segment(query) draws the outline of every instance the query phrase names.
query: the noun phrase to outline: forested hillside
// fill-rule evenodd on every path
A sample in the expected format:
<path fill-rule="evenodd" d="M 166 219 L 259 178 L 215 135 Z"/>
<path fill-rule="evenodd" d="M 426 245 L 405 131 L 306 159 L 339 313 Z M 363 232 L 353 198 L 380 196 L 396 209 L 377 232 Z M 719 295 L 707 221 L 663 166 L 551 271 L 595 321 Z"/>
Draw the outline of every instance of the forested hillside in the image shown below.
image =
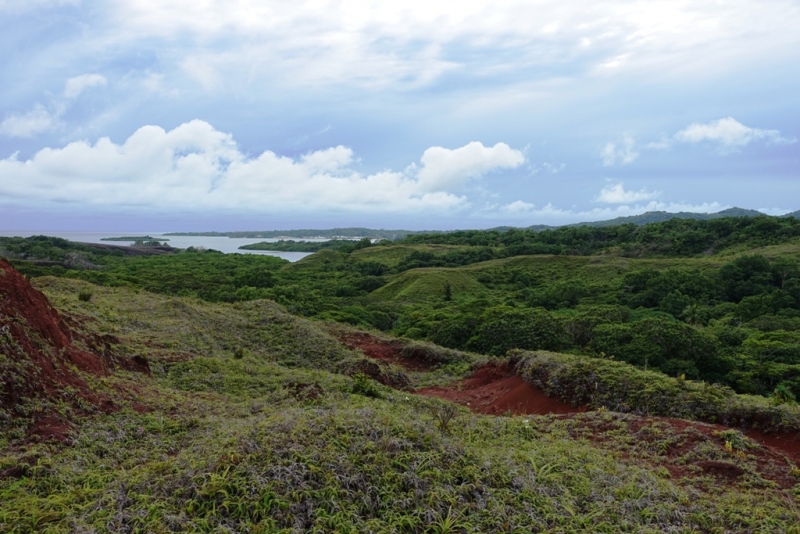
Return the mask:
<path fill-rule="evenodd" d="M 800 237 L 800 221 L 794 218 L 742 217 L 703 221 L 678 219 L 642 226 L 560 228 L 552 231 L 472 231 L 410 236 L 398 242 L 350 242 L 338 250 L 324 249 L 293 265 L 273 257 L 222 254 L 211 251 L 189 251 L 155 257 L 132 257 L 73 246 L 62 240 L 35 238 L 0 243 L 14 258 L 71 260 L 76 268 L 16 263 L 28 275 L 55 274 L 112 286 L 127 285 L 169 295 L 195 296 L 213 302 L 232 302 L 268 298 L 301 315 L 365 326 L 458 349 L 502 356 L 509 348 L 556 350 L 623 360 L 640 367 L 730 386 L 739 392 L 794 398 L 800 395 Z"/>

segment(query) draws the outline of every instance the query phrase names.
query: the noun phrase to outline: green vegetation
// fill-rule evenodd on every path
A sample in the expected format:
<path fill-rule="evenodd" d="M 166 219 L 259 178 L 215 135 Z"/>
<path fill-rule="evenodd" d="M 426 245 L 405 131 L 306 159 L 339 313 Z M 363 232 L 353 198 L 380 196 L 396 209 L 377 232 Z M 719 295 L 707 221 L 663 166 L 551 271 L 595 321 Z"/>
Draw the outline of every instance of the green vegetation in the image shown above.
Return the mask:
<path fill-rule="evenodd" d="M 395 243 L 373 243 L 371 239 L 343 242 L 337 251 L 327 247 L 293 264 L 271 256 L 231 255 L 190 249 L 181 253 L 151 257 L 124 257 L 45 237 L 2 241 L 18 268 L 30 276 L 53 274 L 110 286 L 131 286 L 166 295 L 195 297 L 212 302 L 245 302 L 269 298 L 294 314 L 379 330 L 456 349 L 500 356 L 510 349 L 565 351 L 586 356 L 613 357 L 644 369 L 725 385 L 740 393 L 800 399 L 800 220 L 760 216 L 706 220 L 677 219 L 638 227 L 632 225 L 598 228 L 577 227 L 539 232 L 517 230 L 417 234 Z M 51 266 L 21 260 L 46 258 L 62 262 Z M 78 258 L 91 268 L 66 265 L 66 257 Z"/>
<path fill-rule="evenodd" d="M 262 242 L 240 246 L 239 249 L 244 250 L 263 250 L 276 251 L 299 252 L 315 252 L 326 249 L 335 250 L 345 250 L 349 252 L 353 250 L 354 244 L 352 240 L 338 239 L 324 241 L 308 241 L 280 240 L 276 242 Z"/>
<path fill-rule="evenodd" d="M 765 477 L 753 453 L 759 446 L 732 429 L 709 440 L 655 421 L 600 410 L 565 419 L 554 416 L 498 417 L 474 415 L 461 407 L 387 388 L 362 375 L 346 376 L 335 371 L 363 358 L 343 348 L 321 323 L 299 318 L 268 301 L 214 303 L 187 297 L 169 297 L 130 287 L 102 287 L 80 280 L 53 277 L 34 280 L 57 308 L 95 334 L 116 335 L 120 352 L 147 356 L 154 376 L 123 372 L 92 380 L 98 391 L 113 394 L 121 411 L 79 420 L 68 443 L 0 441 L 0 472 L 15 474 L 0 476 L 0 532 L 510 532 L 797 532 L 800 519 L 792 489 L 781 489 Z M 555 387 L 557 373 L 577 378 L 576 358 L 541 355 L 520 355 L 528 373 L 541 365 L 549 369 L 548 387 Z M 621 384 L 644 373 L 612 361 L 621 370 L 603 385 L 604 400 Z M 735 480 L 721 479 L 694 466 L 705 461 L 741 471 Z M 673 449 L 675 475 L 662 465 Z M 89 302 L 74 298 L 81 290 L 95 294 Z M 470 360 L 469 354 L 449 353 Z"/>
<path fill-rule="evenodd" d="M 740 428 L 750 428 L 768 432 L 800 432 L 800 407 L 783 399 L 773 402 L 758 396 L 736 395 L 731 388 L 678 378 L 667 377 L 660 373 L 640 370 L 622 362 L 552 353 L 513 351 L 512 358 L 523 377 L 550 395 L 570 403 L 622 412 L 673 417 L 717 423 Z"/>
<path fill-rule="evenodd" d="M 146 236 L 125 236 L 115 237 L 101 238 L 100 241 L 108 241 L 131 242 L 160 242 L 169 241 L 169 239 L 161 237 L 157 238 L 148 235 Z"/>
<path fill-rule="evenodd" d="M 759 216 L 755 217 L 730 217 L 707 220 L 685 219 L 672 219 L 664 222 L 637 226 L 631 223 L 617 226 L 598 227 L 572 226 L 537 232 L 520 229 L 478 231 L 462 231 L 432 234 L 419 234 L 406 237 L 399 243 L 413 243 L 467 245 L 474 247 L 496 247 L 495 257 L 506 257 L 529 254 L 591 255 L 601 253 L 613 253 L 628 257 L 686 257 L 717 253 L 736 246 L 760 246 L 784 243 L 800 236 L 800 220 L 793 217 L 780 218 L 776 217 Z"/>
<path fill-rule="evenodd" d="M 642 225 L 663 222 L 673 219 L 684 219 L 707 220 L 729 217 L 757 217 L 765 215 L 759 211 L 739 208 L 730 208 L 716 213 L 679 212 L 675 213 L 660 211 L 651 211 L 639 215 L 620 217 L 608 220 L 573 224 L 567 226 L 591 226 L 595 227 L 612 226 L 617 226 L 625 224 L 629 224 Z M 786 216 L 792 216 L 791 213 Z"/>
<path fill-rule="evenodd" d="M 85 244 L 74 243 L 60 238 L 44 236 L 34 236 L 29 238 L 11 237 L 0 237 L 0 256 L 10 260 L 22 260 L 40 262 L 49 262 L 57 264 L 52 270 L 37 270 L 29 263 L 16 262 L 24 269 L 28 267 L 28 274 L 34 275 L 49 274 L 63 274 L 64 269 L 85 270 L 98 268 L 111 258 L 118 258 L 124 256 L 124 251 L 111 248 L 95 248 Z"/>

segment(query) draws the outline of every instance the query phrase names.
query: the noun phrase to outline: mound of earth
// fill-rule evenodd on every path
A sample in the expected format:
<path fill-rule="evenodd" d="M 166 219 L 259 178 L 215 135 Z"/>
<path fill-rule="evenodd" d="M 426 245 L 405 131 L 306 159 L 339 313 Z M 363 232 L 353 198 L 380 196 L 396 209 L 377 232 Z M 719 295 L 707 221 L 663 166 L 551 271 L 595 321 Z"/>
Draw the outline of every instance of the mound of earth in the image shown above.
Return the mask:
<path fill-rule="evenodd" d="M 112 336 L 87 336 L 70 327 L 66 320 L 51 305 L 44 294 L 33 288 L 27 279 L 13 268 L 7 261 L 0 259 L 0 425 L 13 419 L 24 418 L 32 420 L 32 431 L 41 435 L 57 437 L 68 429 L 70 421 L 64 421 L 55 409 L 57 405 L 70 406 L 79 412 L 98 411 L 109 413 L 118 409 L 113 401 L 105 396 L 94 392 L 85 379 L 85 375 L 106 376 L 116 367 L 149 373 L 148 361 L 139 357 L 130 359 L 116 355 L 112 347 L 120 342 Z"/>
<path fill-rule="evenodd" d="M 380 360 L 373 361 L 364 359 L 346 363 L 340 370 L 341 373 L 350 376 L 361 374 L 365 375 L 380 383 L 399 390 L 409 390 L 411 387 L 411 383 L 407 375 L 400 371 L 392 370 L 390 366 L 385 362 Z"/>
<path fill-rule="evenodd" d="M 527 414 L 574 413 L 586 411 L 585 407 L 575 407 L 550 397 L 518 376 L 508 362 L 490 362 L 480 368 L 471 376 L 453 385 L 445 387 L 432 387 L 416 390 L 417 394 L 441 398 L 467 406 L 474 412 L 494 415 L 509 414 L 516 415 Z M 341 331 L 332 333 L 351 350 L 357 350 L 382 364 L 393 364 L 410 371 L 423 372 L 435 368 L 424 355 L 408 349 L 401 340 L 382 339 L 366 332 Z M 373 371 L 358 370 L 385 384 L 398 389 L 409 389 L 411 384 L 406 382 L 400 386 L 387 379 L 377 365 Z"/>

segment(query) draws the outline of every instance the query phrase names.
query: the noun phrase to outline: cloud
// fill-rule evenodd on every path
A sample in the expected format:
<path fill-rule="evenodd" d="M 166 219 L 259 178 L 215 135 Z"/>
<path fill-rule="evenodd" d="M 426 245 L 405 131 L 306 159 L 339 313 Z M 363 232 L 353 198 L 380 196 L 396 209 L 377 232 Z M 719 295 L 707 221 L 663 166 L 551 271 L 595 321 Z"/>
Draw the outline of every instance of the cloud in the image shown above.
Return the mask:
<path fill-rule="evenodd" d="M 646 203 L 626 204 L 585 210 L 579 209 L 565 209 L 549 203 L 538 209 L 532 204 L 518 201 L 502 207 L 498 210 L 485 210 L 481 215 L 487 219 L 516 220 L 525 222 L 522 224 L 550 224 L 557 225 L 604 220 L 641 214 L 650 211 L 684 212 L 703 213 L 715 213 L 730 207 L 716 202 L 706 202 L 698 204 L 679 202 L 665 202 L 651 201 Z"/>
<path fill-rule="evenodd" d="M 699 144 L 704 143 L 716 146 L 721 154 L 725 154 L 739 149 L 753 143 L 760 142 L 770 145 L 796 144 L 796 139 L 783 137 L 780 131 L 756 128 L 746 126 L 732 117 L 728 117 L 705 123 L 693 123 L 671 136 L 666 136 L 657 141 L 648 142 L 645 147 L 651 150 L 668 150 L 677 144 Z M 605 166 L 609 166 L 619 163 L 626 164 L 636 159 L 639 155 L 634 148 L 636 143 L 627 135 L 621 148 L 612 143 L 606 145 L 601 154 Z"/>
<path fill-rule="evenodd" d="M 68 79 L 65 86 L 64 97 L 68 99 L 73 99 L 79 96 L 82 92 L 88 88 L 98 86 L 105 86 L 107 83 L 107 79 L 103 76 L 99 74 L 85 74 Z"/>
<path fill-rule="evenodd" d="M 94 143 L 74 142 L 62 148 L 45 148 L 26 161 L 20 161 L 14 156 L 0 161 L 0 198 L 14 199 L 15 204 L 78 206 L 84 209 L 176 212 L 223 211 L 267 213 L 327 212 L 396 213 L 421 211 L 432 213 L 448 212 L 470 206 L 467 198 L 452 191 L 467 182 L 493 171 L 516 167 L 524 161 L 522 153 L 501 142 L 489 148 L 476 141 L 454 150 L 433 146 L 424 152 L 419 165 L 411 165 L 401 172 L 388 170 L 364 175 L 355 170 L 353 151 L 349 147 L 338 146 L 312 152 L 296 158 L 281 156 L 267 150 L 256 157 L 248 157 L 240 151 L 231 135 L 217 130 L 204 121 L 194 120 L 168 131 L 156 126 L 142 126 L 121 145 L 103 137 Z"/>
<path fill-rule="evenodd" d="M 207 90 L 214 89 L 219 86 L 219 77 L 215 69 L 205 61 L 195 57 L 189 57 L 184 60 L 180 66 L 183 71 Z"/>
<path fill-rule="evenodd" d="M 33 110 L 21 115 L 12 115 L 7 117 L 0 125 L 0 134 L 12 137 L 18 137 L 23 138 L 32 137 L 40 133 L 51 131 L 55 129 L 59 123 L 58 118 L 49 112 L 40 104 L 36 104 Z"/>
<path fill-rule="evenodd" d="M 97 74 L 85 74 L 71 78 L 66 81 L 63 95 L 65 100 L 58 99 L 52 103 L 55 112 L 50 112 L 42 104 L 37 103 L 32 110 L 26 113 L 10 115 L 0 124 L 0 134 L 12 137 L 26 138 L 52 131 L 62 125 L 61 117 L 69 106 L 69 101 L 75 99 L 87 88 L 106 85 L 107 81 L 104 76 Z"/>
<path fill-rule="evenodd" d="M 612 185 L 608 185 L 602 189 L 599 195 L 595 200 L 599 202 L 611 204 L 629 204 L 653 199 L 659 196 L 661 192 L 655 191 L 647 191 L 645 188 L 638 191 L 625 190 L 622 182 Z"/>
<path fill-rule="evenodd" d="M 22 13 L 41 8 L 59 7 L 65 5 L 75 5 L 79 4 L 80 0 L 0 0 L 0 12 Z"/>
<path fill-rule="evenodd" d="M 431 147 L 426 150 L 421 159 L 422 167 L 418 173 L 419 184 L 425 190 L 431 191 L 457 188 L 470 179 L 477 178 L 490 171 L 507 168 L 516 168 L 525 161 L 524 155 L 520 151 L 512 149 L 505 143 L 498 143 L 491 147 L 487 147 L 479 142 L 471 142 L 465 146 L 452 150 L 441 147 Z"/>
<path fill-rule="evenodd" d="M 694 123 L 675 134 L 674 138 L 676 142 L 693 143 L 710 142 L 727 149 L 743 147 L 753 142 L 762 141 L 771 144 L 787 144 L 797 141 L 781 137 L 779 130 L 768 130 L 748 127 L 731 117 L 729 117 L 706 123 Z"/>
<path fill-rule="evenodd" d="M 533 204 L 518 200 L 508 204 L 501 207 L 500 210 L 504 212 L 512 214 L 517 214 L 530 213 L 535 210 L 535 205 Z"/>
<path fill-rule="evenodd" d="M 265 74 L 299 83 L 342 83 L 384 88 L 408 88 L 433 84 L 452 73 L 484 79 L 496 72 L 518 72 L 521 80 L 529 76 L 531 67 L 572 64 L 580 72 L 656 69 L 660 76 L 672 71 L 711 68 L 722 70 L 767 49 L 786 55 L 798 41 L 791 23 L 800 13 L 794 0 L 745 0 L 720 8 L 713 2 L 643 2 L 624 0 L 569 6 L 558 0 L 485 2 L 462 2 L 456 11 L 447 0 L 414 0 L 391 2 L 297 0 L 293 2 L 273 0 L 208 0 L 192 3 L 183 0 L 133 0 L 115 3 L 103 43 L 152 42 L 163 40 L 186 58 L 196 53 L 198 42 L 204 45 L 205 65 L 238 72 L 250 78 Z M 233 78 L 219 71 L 218 80 L 222 85 Z"/>
<path fill-rule="evenodd" d="M 536 174 L 544 170 L 545 171 L 551 174 L 556 174 L 562 171 L 567 167 L 565 163 L 556 164 L 547 162 L 543 162 L 541 167 L 531 166 L 531 174 Z"/>
<path fill-rule="evenodd" d="M 626 165 L 631 163 L 637 159 L 639 154 L 635 149 L 635 141 L 630 135 L 625 135 L 620 146 L 611 142 L 607 143 L 601 152 L 604 166 L 612 166 L 618 164 Z"/>

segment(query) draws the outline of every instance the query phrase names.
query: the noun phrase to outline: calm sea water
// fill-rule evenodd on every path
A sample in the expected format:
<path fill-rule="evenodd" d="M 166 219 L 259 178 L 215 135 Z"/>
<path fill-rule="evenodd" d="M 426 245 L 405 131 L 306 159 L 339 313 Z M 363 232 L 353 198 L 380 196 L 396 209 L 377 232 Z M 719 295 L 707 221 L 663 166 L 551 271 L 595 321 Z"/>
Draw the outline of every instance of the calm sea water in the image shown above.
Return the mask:
<path fill-rule="evenodd" d="M 264 251 L 238 250 L 239 246 L 261 242 L 276 242 L 280 239 L 268 238 L 239 238 L 192 236 L 165 236 L 160 233 L 145 232 L 141 233 L 132 232 L 116 233 L 56 232 L 58 231 L 40 232 L 0 231 L 0 236 L 9 237 L 29 237 L 33 235 L 46 235 L 65 239 L 76 242 L 109 244 L 123 246 L 128 245 L 128 242 L 102 241 L 102 238 L 125 236 L 149 235 L 157 239 L 166 239 L 169 245 L 177 248 L 200 247 L 217 250 L 224 253 L 237 253 L 258 254 L 276 256 L 293 262 L 309 255 L 309 253 L 299 252 Z M 311 242 L 314 239 L 306 239 Z"/>

